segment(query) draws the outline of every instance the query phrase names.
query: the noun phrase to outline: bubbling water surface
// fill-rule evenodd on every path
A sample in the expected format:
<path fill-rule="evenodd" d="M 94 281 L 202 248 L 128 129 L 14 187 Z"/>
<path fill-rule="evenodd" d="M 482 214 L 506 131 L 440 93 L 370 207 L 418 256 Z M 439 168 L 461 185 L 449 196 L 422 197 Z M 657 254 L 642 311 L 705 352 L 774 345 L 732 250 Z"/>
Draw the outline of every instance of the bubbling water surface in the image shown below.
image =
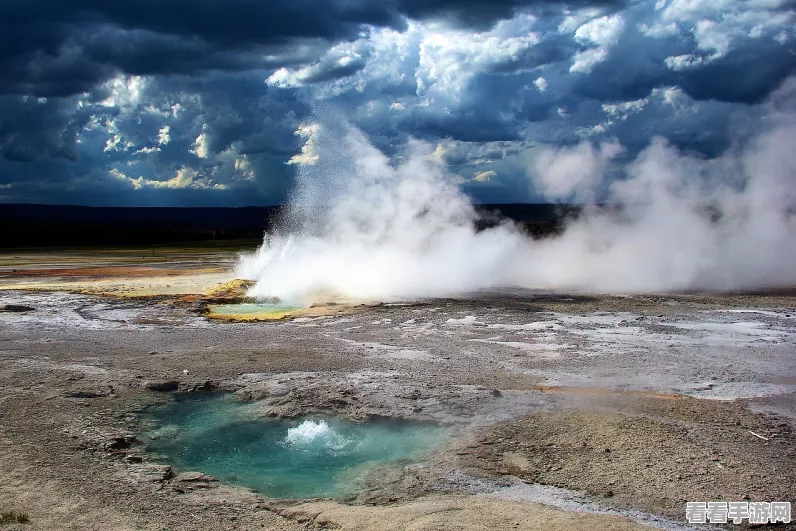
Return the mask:
<path fill-rule="evenodd" d="M 148 450 L 160 454 L 179 471 L 198 471 L 213 475 L 221 481 L 252 488 L 272 498 L 299 498 L 338 497 L 353 494 L 361 487 L 363 475 L 375 466 L 404 464 L 422 458 L 430 451 L 441 446 L 450 434 L 449 430 L 435 424 L 394 420 L 382 420 L 359 423 L 333 418 L 287 421 L 259 417 L 257 404 L 238 401 L 233 396 L 222 394 L 208 394 L 199 396 L 178 397 L 171 403 L 151 409 L 148 419 L 150 426 Z"/>

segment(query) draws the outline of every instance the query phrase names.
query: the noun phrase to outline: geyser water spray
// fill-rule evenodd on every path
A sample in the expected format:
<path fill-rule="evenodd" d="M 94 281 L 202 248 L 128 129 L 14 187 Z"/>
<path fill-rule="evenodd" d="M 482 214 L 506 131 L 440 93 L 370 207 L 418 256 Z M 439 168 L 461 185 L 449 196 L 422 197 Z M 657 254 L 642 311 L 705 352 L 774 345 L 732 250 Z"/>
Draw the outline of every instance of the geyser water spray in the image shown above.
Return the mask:
<path fill-rule="evenodd" d="M 285 438 L 283 442 L 286 446 L 303 450 L 329 450 L 338 451 L 343 449 L 353 441 L 340 435 L 324 420 L 317 421 L 305 420 L 297 426 L 288 429 Z"/>
<path fill-rule="evenodd" d="M 622 179 L 607 180 L 607 167 L 624 149 L 615 142 L 539 150 L 529 168 L 529 184 L 552 200 L 573 199 L 593 202 L 596 189 L 607 189 L 606 202 L 622 206 L 618 209 L 596 209 L 586 204 L 584 213 L 558 237 L 532 241 L 509 222 L 480 232 L 474 230 L 475 209 L 444 165 L 431 156 L 432 147 L 412 140 L 402 155 L 390 158 L 373 146 L 359 130 L 335 120 L 304 127 L 299 132 L 306 144 L 292 162 L 299 166 L 298 180 L 285 220 L 255 253 L 240 258 L 237 274 L 258 281 L 249 295 L 308 302 L 332 296 L 360 299 L 399 299 L 454 295 L 476 290 L 508 286 L 534 288 L 629 292 L 701 289 L 724 290 L 792 285 L 796 283 L 796 178 L 796 78 L 791 78 L 774 94 L 756 128 L 756 137 L 741 139 L 721 157 L 710 160 L 680 150 L 658 138 L 626 164 Z"/>

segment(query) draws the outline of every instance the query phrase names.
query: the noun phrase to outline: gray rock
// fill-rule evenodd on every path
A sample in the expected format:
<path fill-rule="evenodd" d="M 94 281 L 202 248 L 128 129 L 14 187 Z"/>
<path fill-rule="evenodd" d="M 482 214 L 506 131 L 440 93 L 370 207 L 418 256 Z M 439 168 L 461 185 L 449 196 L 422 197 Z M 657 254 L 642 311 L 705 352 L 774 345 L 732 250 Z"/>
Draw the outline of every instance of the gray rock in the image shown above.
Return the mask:
<path fill-rule="evenodd" d="M 67 395 L 68 397 L 73 398 L 89 399 L 96 398 L 107 397 L 113 395 L 113 388 L 111 387 L 103 388 L 99 387 L 97 388 L 88 388 L 80 389 Z"/>
<path fill-rule="evenodd" d="M 148 482 L 163 482 L 171 479 L 175 476 L 172 469 L 169 465 L 147 464 L 143 466 L 137 467 L 136 474 L 140 479 L 141 481 Z"/>
<path fill-rule="evenodd" d="M 197 471 L 190 471 L 178 474 L 174 479 L 175 482 L 214 482 L 218 480 L 214 477 Z"/>
<path fill-rule="evenodd" d="M 205 301 L 195 301 L 188 310 L 191 312 L 196 313 L 201 315 L 209 312 L 209 304 Z"/>
<path fill-rule="evenodd" d="M 218 388 L 218 383 L 214 381 L 205 380 L 207 381 L 195 382 L 188 382 L 180 384 L 179 390 L 185 392 L 196 392 L 211 391 Z"/>
<path fill-rule="evenodd" d="M 129 448 L 138 441 L 135 435 L 117 435 L 107 440 L 104 444 L 104 449 L 107 451 L 111 451 L 124 450 Z"/>
<path fill-rule="evenodd" d="M 179 382 L 176 380 L 167 380 L 163 381 L 146 381 L 143 386 L 148 390 L 160 392 L 170 392 L 178 390 L 179 386 Z"/>
<path fill-rule="evenodd" d="M 24 305 L 8 304 L 0 305 L 0 312 L 4 312 L 23 313 L 33 311 L 35 311 L 35 308 L 28 306 Z"/>

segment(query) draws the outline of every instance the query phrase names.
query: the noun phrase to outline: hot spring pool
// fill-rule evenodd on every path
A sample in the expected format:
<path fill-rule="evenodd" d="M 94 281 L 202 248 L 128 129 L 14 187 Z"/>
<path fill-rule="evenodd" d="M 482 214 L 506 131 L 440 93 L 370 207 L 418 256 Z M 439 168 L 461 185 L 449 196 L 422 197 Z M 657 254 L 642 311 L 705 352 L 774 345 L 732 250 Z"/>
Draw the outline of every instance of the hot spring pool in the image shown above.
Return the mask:
<path fill-rule="evenodd" d="M 147 420 L 151 428 L 147 450 L 164 455 L 167 462 L 180 471 L 195 470 L 215 476 L 220 480 L 252 488 L 269 497 L 284 498 L 338 497 L 356 492 L 358 478 L 375 465 L 394 464 L 420 458 L 423 454 L 440 446 L 449 436 L 448 430 L 435 424 L 405 421 L 379 420 L 360 424 L 333 418 L 317 418 L 286 421 L 256 417 L 256 404 L 236 400 L 233 396 L 224 394 L 179 396 L 168 404 L 151 409 Z"/>

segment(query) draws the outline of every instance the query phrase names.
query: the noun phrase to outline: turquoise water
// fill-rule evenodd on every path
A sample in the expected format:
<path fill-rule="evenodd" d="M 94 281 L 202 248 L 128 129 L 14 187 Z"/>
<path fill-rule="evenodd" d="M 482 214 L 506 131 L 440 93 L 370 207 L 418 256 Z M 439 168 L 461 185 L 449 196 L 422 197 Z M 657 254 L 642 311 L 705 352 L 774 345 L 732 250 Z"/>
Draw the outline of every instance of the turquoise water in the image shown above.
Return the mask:
<path fill-rule="evenodd" d="M 237 401 L 231 395 L 219 394 L 178 397 L 174 401 L 151 410 L 148 418 L 152 428 L 147 450 L 161 454 L 179 471 L 198 471 L 216 476 L 219 480 L 246 486 L 274 498 L 338 497 L 354 493 L 363 474 L 376 465 L 404 464 L 441 445 L 447 438 L 447 430 L 434 424 L 404 421 L 382 420 L 360 424 L 333 418 L 318 418 L 284 421 L 256 417 L 256 404 Z"/>

